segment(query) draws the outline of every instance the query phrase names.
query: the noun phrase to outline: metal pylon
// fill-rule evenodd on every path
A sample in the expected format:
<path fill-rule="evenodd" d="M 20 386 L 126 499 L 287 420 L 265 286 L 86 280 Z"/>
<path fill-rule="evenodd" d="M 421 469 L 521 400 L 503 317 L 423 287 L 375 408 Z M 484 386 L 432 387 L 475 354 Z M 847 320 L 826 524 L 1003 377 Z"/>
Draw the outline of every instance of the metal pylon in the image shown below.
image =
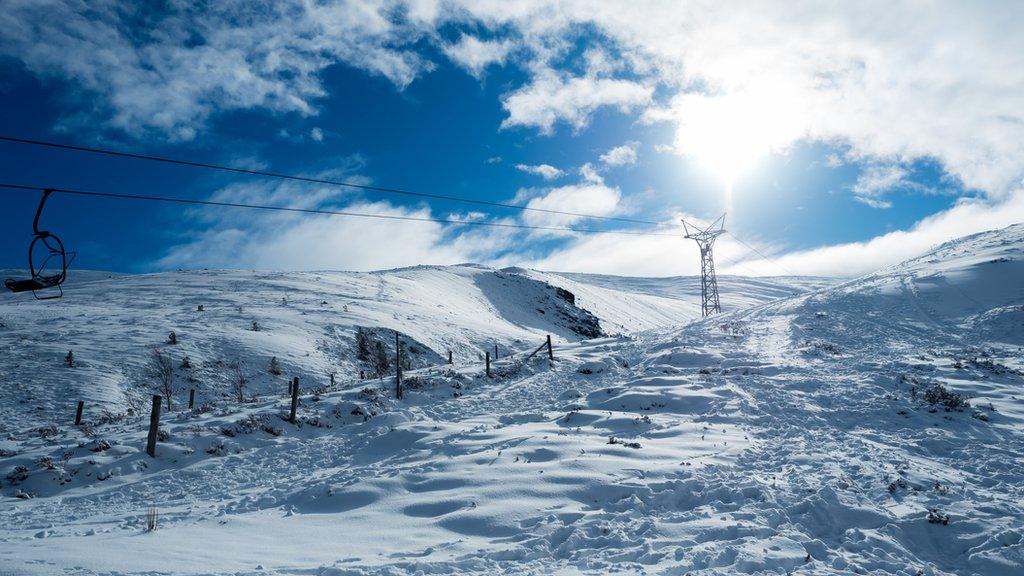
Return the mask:
<path fill-rule="evenodd" d="M 721 312 L 718 290 L 713 258 L 713 245 L 716 238 L 725 232 L 724 225 L 725 213 L 706 228 L 702 229 L 687 224 L 685 220 L 683 222 L 685 234 L 685 238 L 692 239 L 699 245 L 701 255 L 702 293 L 702 317 L 706 317 L 712 314 Z"/>

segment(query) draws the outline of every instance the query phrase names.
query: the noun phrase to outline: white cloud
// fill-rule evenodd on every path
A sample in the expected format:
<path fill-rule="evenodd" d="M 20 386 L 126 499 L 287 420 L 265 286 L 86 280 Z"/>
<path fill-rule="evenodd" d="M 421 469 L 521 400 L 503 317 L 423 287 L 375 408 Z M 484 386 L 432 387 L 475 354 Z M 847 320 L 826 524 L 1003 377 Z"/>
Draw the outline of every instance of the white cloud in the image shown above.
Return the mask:
<path fill-rule="evenodd" d="M 310 130 L 310 136 L 314 141 L 318 142 L 322 142 L 324 138 L 324 134 L 321 128 L 315 127 Z"/>
<path fill-rule="evenodd" d="M 588 162 L 580 167 L 579 171 L 584 180 L 590 183 L 601 184 L 604 182 L 603 178 L 594 166 Z"/>
<path fill-rule="evenodd" d="M 519 170 L 527 173 L 540 176 L 546 180 L 551 180 L 560 177 L 565 173 L 562 170 L 547 164 L 534 165 L 518 164 L 514 167 Z"/>
<path fill-rule="evenodd" d="M 531 83 L 505 96 L 503 104 L 509 116 L 502 122 L 502 128 L 520 126 L 535 127 L 543 134 L 553 134 L 555 124 L 560 121 L 567 122 L 576 129 L 581 129 L 587 125 L 592 114 L 601 107 L 613 107 L 625 113 L 647 105 L 652 100 L 653 88 L 633 81 L 617 79 L 586 76 L 578 77 L 566 77 L 549 69 L 536 74 Z"/>
<path fill-rule="evenodd" d="M 874 165 L 866 167 L 859 175 L 852 189 L 855 199 L 869 206 L 876 208 L 889 208 L 893 205 L 882 197 L 885 193 L 903 185 L 908 172 L 904 167 L 893 164 L 888 165 Z"/>
<path fill-rule="evenodd" d="M 0 14 L 0 55 L 12 57 L 42 79 L 60 78 L 85 91 L 69 90 L 65 99 L 79 115 L 64 116 L 64 127 L 80 126 L 101 114 L 110 126 L 135 135 L 154 133 L 178 139 L 191 139 L 221 110 L 259 109 L 303 115 L 314 115 L 325 93 L 319 75 L 339 61 L 389 79 L 400 90 L 433 66 L 419 48 L 432 42 L 475 74 L 491 63 L 513 61 L 525 69 L 528 80 L 504 95 L 505 128 L 523 126 L 550 134 L 560 121 L 581 130 L 598 108 L 609 107 L 677 125 L 674 148 L 678 153 L 756 156 L 806 139 L 841 145 L 851 161 L 935 159 L 965 186 L 999 197 L 1018 186 L 1024 176 L 1024 74 L 1024 4 L 941 1 L 925 6 L 915 2 L 825 4 L 767 0 L 738 7 L 708 0 L 683 3 L 629 2 L 430 0 L 316 3 L 297 0 L 268 4 L 229 0 L 208 4 L 170 3 L 164 11 L 112 0 L 83 3 L 70 0 L 9 0 Z M 465 31 L 457 43 L 446 47 L 439 29 L 452 26 Z M 467 31 L 501 31 L 502 41 L 482 40 Z M 578 54 L 581 36 L 588 48 Z"/>
<path fill-rule="evenodd" d="M 477 78 L 481 77 L 486 68 L 491 65 L 504 63 L 514 46 L 512 40 L 481 40 L 474 36 L 463 34 L 457 43 L 443 46 L 443 51 L 447 57 L 464 68 Z"/>
<path fill-rule="evenodd" d="M 639 146 L 639 142 L 632 141 L 613 148 L 604 154 L 600 156 L 600 160 L 608 166 L 616 166 L 631 165 L 636 163 L 638 156 L 637 152 Z"/>
<path fill-rule="evenodd" d="M 366 270 L 424 264 L 448 264 L 472 259 L 470 253 L 444 241 L 445 226 L 429 222 L 395 222 L 358 218 L 307 215 L 299 217 L 251 217 L 248 223 L 223 224 L 200 233 L 196 240 L 173 248 L 156 265 L 160 268 L 193 267 L 245 267 L 280 270 Z M 429 209 L 405 209 L 382 202 L 366 203 L 359 202 L 345 206 L 346 210 L 392 216 L 429 217 Z"/>
<path fill-rule="evenodd" d="M 963 199 L 950 209 L 921 220 L 906 230 L 893 231 L 865 241 L 824 246 L 812 249 L 786 252 L 777 247 L 747 240 L 762 253 L 771 257 L 767 260 L 729 235 L 721 236 L 714 247 L 718 274 L 773 276 L 791 274 L 842 277 L 856 277 L 913 258 L 942 243 L 965 235 L 1001 228 L 1024 221 L 1024 190 L 1019 190 L 996 202 L 979 199 Z M 525 266 L 548 270 L 662 277 L 666 276 L 699 274 L 699 256 L 693 242 L 682 239 L 682 231 L 677 238 L 662 236 L 595 235 L 575 237 L 563 247 L 545 256 L 518 263 Z M 682 214 L 665 221 L 662 233 L 672 233 Z"/>
<path fill-rule="evenodd" d="M 966 186 L 999 196 L 1019 185 L 1024 174 L 1024 36 L 1018 32 L 1024 19 L 1024 3 L 987 4 L 951 1 L 923 5 L 913 2 L 821 4 L 778 0 L 744 4 L 742 8 L 709 0 L 683 3 L 643 2 L 462 2 L 463 11 L 490 25 L 520 29 L 525 44 L 551 62 L 559 63 L 582 25 L 604 34 L 627 66 L 632 106 L 646 107 L 640 88 L 662 87 L 672 96 L 660 117 L 678 125 L 675 149 L 684 154 L 698 153 L 708 146 L 719 150 L 738 145 L 746 156 L 756 156 L 768 150 L 783 150 L 804 139 L 846 145 L 854 159 L 936 159 Z M 569 83 L 542 70 L 534 76 L 535 87 L 526 86 L 506 101 L 509 125 L 528 125 L 549 133 L 558 119 L 580 127 L 589 115 L 587 102 L 572 99 L 578 90 Z M 738 119 L 715 129 L 703 125 L 709 111 L 719 117 Z"/>
<path fill-rule="evenodd" d="M 259 108 L 281 113 L 315 114 L 318 100 L 325 95 L 319 73 L 333 63 L 342 62 L 388 79 L 401 89 L 432 65 L 414 52 L 392 47 L 397 43 L 414 42 L 422 33 L 389 17 L 390 3 L 370 4 L 347 2 L 325 4 L 293 0 L 268 4 L 229 0 L 208 4 L 170 3 L 155 11 L 146 3 L 12 0 L 0 12 L 0 56 L 14 57 L 39 78 L 69 80 L 73 89 L 65 99 L 80 114 L 62 120 L 69 127 L 92 123 L 99 114 L 109 126 L 133 135 L 157 134 L 171 139 L 188 140 L 194 138 L 212 116 L 222 111 Z"/>
<path fill-rule="evenodd" d="M 534 209 L 550 210 L 600 216 L 612 215 L 618 207 L 621 196 L 619 190 L 600 183 L 585 182 L 555 188 L 538 197 L 533 198 L 527 203 L 527 207 Z M 578 216 L 526 211 L 521 217 L 526 224 L 538 226 L 567 226 L 583 219 Z"/>
<path fill-rule="evenodd" d="M 894 231 L 862 242 L 848 243 L 789 253 L 780 257 L 774 262 L 796 273 L 833 276 L 857 276 L 915 257 L 937 245 L 964 235 L 1001 228 L 1024 221 L 1024 190 L 1018 190 L 995 202 L 979 199 L 962 199 L 954 207 L 923 219 L 907 230 Z M 770 273 L 773 263 L 751 262 L 748 266 L 761 273 Z"/>

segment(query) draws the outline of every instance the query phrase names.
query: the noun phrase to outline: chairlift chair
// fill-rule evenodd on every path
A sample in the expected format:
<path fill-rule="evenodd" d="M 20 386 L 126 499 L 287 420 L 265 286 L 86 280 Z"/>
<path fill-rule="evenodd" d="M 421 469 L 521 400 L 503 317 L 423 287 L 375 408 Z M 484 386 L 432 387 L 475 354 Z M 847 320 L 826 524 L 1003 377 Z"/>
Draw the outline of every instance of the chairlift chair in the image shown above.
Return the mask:
<path fill-rule="evenodd" d="M 10 278 L 5 280 L 4 285 L 14 293 L 32 291 L 35 298 L 39 300 L 44 300 L 60 298 L 63 294 L 61 286 L 66 277 L 68 267 L 74 259 L 75 252 L 68 253 L 59 237 L 46 230 L 39 230 L 39 220 L 47 199 L 54 191 L 50 189 L 45 189 L 37 209 L 33 223 L 33 238 L 29 246 L 28 252 L 29 278 L 17 279 Z M 34 253 L 37 245 L 40 241 L 47 252 L 46 257 L 37 268 L 35 264 Z M 60 265 L 59 271 L 48 273 L 51 262 L 56 259 Z M 39 291 L 46 290 L 56 288 L 58 293 L 40 296 Z"/>

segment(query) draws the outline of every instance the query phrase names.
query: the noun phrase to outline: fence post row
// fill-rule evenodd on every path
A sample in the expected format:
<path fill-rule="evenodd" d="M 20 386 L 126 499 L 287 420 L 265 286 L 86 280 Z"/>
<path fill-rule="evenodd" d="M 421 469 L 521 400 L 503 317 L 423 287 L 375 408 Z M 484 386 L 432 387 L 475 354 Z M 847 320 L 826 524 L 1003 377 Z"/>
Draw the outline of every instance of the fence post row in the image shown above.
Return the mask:
<path fill-rule="evenodd" d="M 294 424 L 296 423 L 296 414 L 299 397 L 299 378 L 294 376 L 291 386 L 291 401 L 289 421 Z"/>
<path fill-rule="evenodd" d="M 155 458 L 156 446 L 157 441 L 161 403 L 161 395 L 153 395 L 152 400 L 152 407 L 150 421 L 150 426 L 147 441 L 146 451 L 149 456 Z"/>

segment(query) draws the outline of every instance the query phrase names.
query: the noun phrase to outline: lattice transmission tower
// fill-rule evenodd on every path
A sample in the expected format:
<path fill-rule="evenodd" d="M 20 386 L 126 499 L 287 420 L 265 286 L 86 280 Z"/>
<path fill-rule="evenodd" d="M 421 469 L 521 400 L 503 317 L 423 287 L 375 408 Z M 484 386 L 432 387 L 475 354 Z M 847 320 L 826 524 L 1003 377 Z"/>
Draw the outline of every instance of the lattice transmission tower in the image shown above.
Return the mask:
<path fill-rule="evenodd" d="M 712 250 L 715 239 L 724 232 L 724 225 L 725 213 L 706 228 L 702 229 L 688 224 L 683 220 L 685 238 L 692 239 L 697 243 L 700 249 L 701 256 L 702 292 L 702 317 L 706 317 L 712 314 L 721 312 L 719 297 Z"/>

